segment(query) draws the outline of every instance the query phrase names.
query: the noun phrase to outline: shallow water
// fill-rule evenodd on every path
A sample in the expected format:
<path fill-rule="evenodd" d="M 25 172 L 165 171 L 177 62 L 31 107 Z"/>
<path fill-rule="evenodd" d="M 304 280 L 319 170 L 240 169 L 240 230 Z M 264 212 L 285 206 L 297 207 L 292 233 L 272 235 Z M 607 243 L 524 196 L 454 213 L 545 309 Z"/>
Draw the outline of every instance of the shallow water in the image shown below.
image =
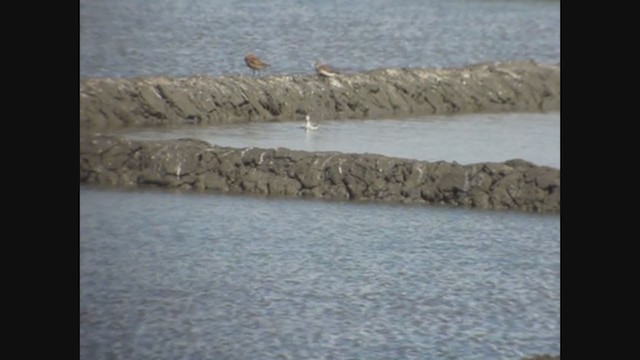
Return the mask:
<path fill-rule="evenodd" d="M 560 59 L 560 1 L 520 0 L 413 0 L 391 1 L 379 0 L 321 1 L 301 0 L 241 1 L 219 0 L 80 0 L 80 76 L 85 77 L 163 75 L 168 76 L 250 74 L 242 59 L 246 52 L 253 52 L 273 66 L 262 75 L 310 73 L 315 59 L 319 58 L 344 71 L 356 72 L 383 67 L 441 67 L 460 66 L 482 62 L 532 59 L 545 63 L 558 63 Z"/>
<path fill-rule="evenodd" d="M 80 186 L 80 354 L 82 359 L 304 359 L 350 358 L 355 359 L 514 359 L 537 353 L 560 353 L 560 220 L 558 216 L 420 206 L 397 206 L 315 201 L 268 199 L 179 192 L 103 190 Z"/>
<path fill-rule="evenodd" d="M 205 127 L 189 127 L 135 130 L 128 129 L 118 132 L 133 139 L 150 140 L 188 138 L 196 138 L 222 146 L 239 147 L 286 148 L 309 151 L 337 151 L 349 153 L 373 153 L 396 157 L 432 161 L 446 160 L 466 164 L 490 161 L 502 162 L 518 157 L 536 164 L 560 168 L 560 113 L 508 113 L 504 114 L 479 114 L 448 116 L 434 116 L 396 120 L 360 120 L 321 121 L 319 130 L 307 131 L 302 128 L 305 121 L 276 123 L 254 123 Z"/>

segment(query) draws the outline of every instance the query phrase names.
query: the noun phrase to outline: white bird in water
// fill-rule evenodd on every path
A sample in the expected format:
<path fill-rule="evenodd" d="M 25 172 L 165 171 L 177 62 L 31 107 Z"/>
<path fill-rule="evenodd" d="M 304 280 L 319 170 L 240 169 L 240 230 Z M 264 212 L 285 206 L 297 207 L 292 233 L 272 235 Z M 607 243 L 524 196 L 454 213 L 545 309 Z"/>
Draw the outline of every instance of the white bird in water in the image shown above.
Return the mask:
<path fill-rule="evenodd" d="M 305 118 L 306 120 L 305 127 L 304 125 L 305 130 L 315 130 L 319 128 L 319 125 L 310 121 L 310 116 L 308 115 L 307 114 Z"/>

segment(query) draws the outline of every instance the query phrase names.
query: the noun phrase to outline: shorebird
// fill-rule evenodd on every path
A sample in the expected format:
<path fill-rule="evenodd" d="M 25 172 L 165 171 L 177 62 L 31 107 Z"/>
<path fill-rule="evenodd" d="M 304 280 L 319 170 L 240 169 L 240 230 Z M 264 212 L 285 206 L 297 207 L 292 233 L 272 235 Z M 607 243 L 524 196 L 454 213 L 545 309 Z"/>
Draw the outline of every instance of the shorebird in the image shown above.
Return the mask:
<path fill-rule="evenodd" d="M 326 64 L 322 64 L 318 59 L 314 64 L 314 68 L 318 75 L 325 77 L 333 77 L 340 73 L 337 70 Z"/>
<path fill-rule="evenodd" d="M 244 59 L 244 60 L 247 66 L 253 70 L 253 74 L 255 77 L 255 73 L 257 70 L 259 75 L 260 70 L 261 70 L 271 65 L 265 63 L 261 60 L 255 55 L 251 53 L 247 53 Z"/>
<path fill-rule="evenodd" d="M 319 125 L 310 121 L 310 116 L 308 115 L 306 115 L 305 120 L 306 118 L 306 122 L 304 128 L 306 130 L 315 130 L 319 128 Z"/>

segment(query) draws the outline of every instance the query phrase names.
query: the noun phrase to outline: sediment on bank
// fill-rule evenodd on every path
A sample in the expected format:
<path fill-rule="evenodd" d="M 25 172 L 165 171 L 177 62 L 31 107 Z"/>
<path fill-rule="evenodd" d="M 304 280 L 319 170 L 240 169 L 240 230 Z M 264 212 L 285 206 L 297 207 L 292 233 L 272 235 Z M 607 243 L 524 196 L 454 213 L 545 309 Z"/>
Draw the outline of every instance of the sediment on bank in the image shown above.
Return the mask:
<path fill-rule="evenodd" d="M 89 78 L 80 80 L 80 127 L 97 128 L 127 126 L 176 125 L 194 124 L 209 125 L 255 121 L 289 121 L 303 118 L 305 114 L 311 114 L 314 120 L 397 118 L 435 114 L 490 112 L 557 111 L 560 107 L 560 65 L 539 64 L 532 61 L 511 61 L 499 63 L 482 64 L 459 68 L 439 69 L 382 69 L 361 73 L 340 75 L 327 79 L 316 75 L 270 76 L 262 77 L 240 76 L 216 77 L 196 76 L 180 78 L 156 77 L 126 78 Z"/>
<path fill-rule="evenodd" d="M 187 139 L 163 141 L 138 141 L 121 137 L 102 135 L 88 135 L 80 138 L 80 183 L 133 187 L 141 185 L 154 185 L 162 187 L 282 196 L 305 197 L 338 200 L 361 200 L 456 205 L 485 209 L 508 209 L 541 212 L 560 212 L 560 170 L 536 165 L 517 159 L 499 163 L 488 162 L 462 166 L 456 163 L 415 161 L 372 154 L 350 154 L 334 152 L 305 152 L 282 148 L 272 149 L 250 148 L 239 149 L 212 145 L 201 140 Z"/>

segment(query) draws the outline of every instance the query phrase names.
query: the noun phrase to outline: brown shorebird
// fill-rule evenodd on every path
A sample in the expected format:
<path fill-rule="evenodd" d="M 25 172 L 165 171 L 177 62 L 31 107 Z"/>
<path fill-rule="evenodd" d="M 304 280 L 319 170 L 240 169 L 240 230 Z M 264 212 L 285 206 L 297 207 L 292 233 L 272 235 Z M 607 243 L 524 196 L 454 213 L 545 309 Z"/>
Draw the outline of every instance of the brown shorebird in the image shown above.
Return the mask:
<path fill-rule="evenodd" d="M 258 57 L 251 53 L 247 53 L 244 59 L 244 60 L 247 66 L 253 70 L 253 74 L 254 76 L 257 70 L 259 75 L 260 70 L 261 70 L 271 65 L 261 61 Z"/>
<path fill-rule="evenodd" d="M 337 70 L 326 64 L 322 64 L 318 59 L 314 64 L 315 71 L 316 71 L 318 75 L 325 77 L 333 77 L 340 73 Z"/>

